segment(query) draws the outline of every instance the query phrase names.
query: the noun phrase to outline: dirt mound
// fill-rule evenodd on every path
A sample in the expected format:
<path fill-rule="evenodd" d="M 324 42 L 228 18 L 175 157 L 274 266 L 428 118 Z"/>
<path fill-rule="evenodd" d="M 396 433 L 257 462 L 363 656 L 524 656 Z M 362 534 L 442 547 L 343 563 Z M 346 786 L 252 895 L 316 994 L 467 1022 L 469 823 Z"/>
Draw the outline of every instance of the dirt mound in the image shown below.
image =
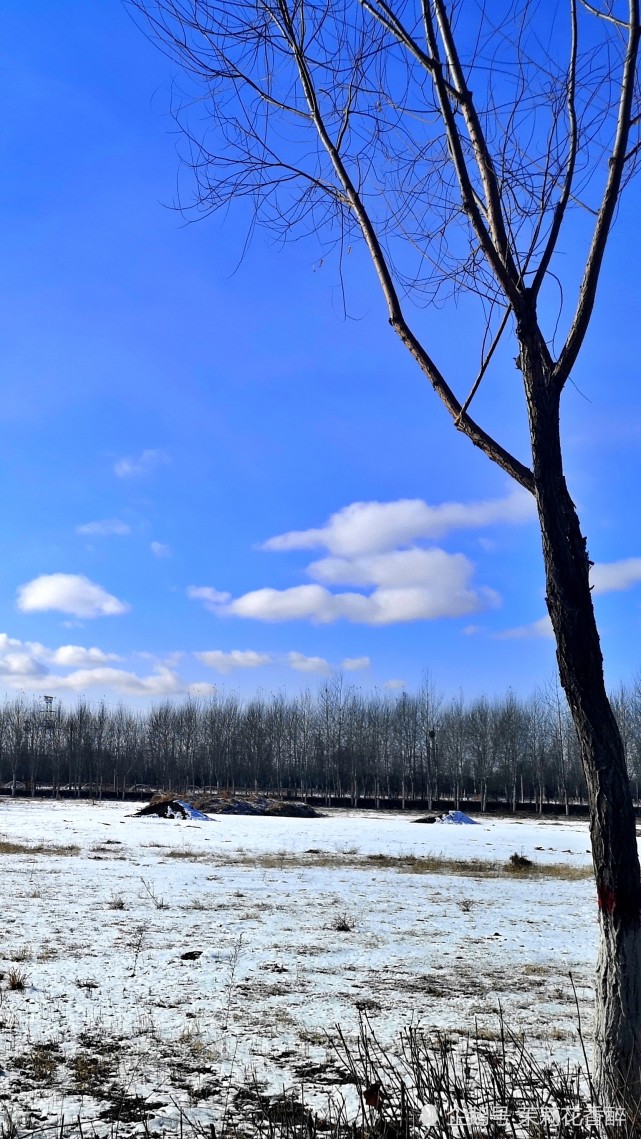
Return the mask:
<path fill-rule="evenodd" d="M 136 812 L 136 816 L 152 816 L 170 819 L 191 819 L 211 821 L 206 814 L 189 802 L 166 796 L 154 796 L 151 802 Z"/>
<path fill-rule="evenodd" d="M 245 798 L 218 796 L 204 796 L 194 801 L 199 810 L 212 814 L 229 814 L 258 815 L 276 817 L 311 818 L 321 817 L 318 811 L 304 803 L 278 800 L 265 797 L 255 796 Z"/>
<path fill-rule="evenodd" d="M 135 813 L 139 816 L 156 816 L 166 818 L 180 818 L 205 819 L 214 814 L 259 815 L 277 817 L 311 818 L 322 817 L 320 813 L 302 802 L 284 801 L 256 795 L 237 797 L 225 794 L 217 795 L 191 795 L 178 798 L 170 792 L 159 792 L 151 798 L 151 802 Z"/>

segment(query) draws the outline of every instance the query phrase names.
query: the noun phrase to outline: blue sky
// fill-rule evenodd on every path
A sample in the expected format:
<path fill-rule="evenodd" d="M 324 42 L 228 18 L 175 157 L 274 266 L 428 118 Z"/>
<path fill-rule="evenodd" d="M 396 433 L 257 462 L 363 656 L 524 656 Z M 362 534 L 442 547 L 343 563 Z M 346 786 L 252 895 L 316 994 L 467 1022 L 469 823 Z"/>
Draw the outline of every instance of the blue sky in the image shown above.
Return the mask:
<path fill-rule="evenodd" d="M 391 332 L 372 271 L 358 246 L 345 262 L 348 318 L 342 312 L 337 266 L 311 237 L 283 245 L 259 230 L 242 258 L 249 217 L 245 204 L 192 225 L 170 208 L 178 178 L 177 136 L 168 111 L 173 67 L 137 30 L 119 3 L 3 3 L 6 106 L 3 118 L 2 447 L 2 557 L 0 565 L 0 689 L 135 702 L 223 687 L 241 692 L 312 687 L 338 669 L 363 688 L 417 686 L 427 670 L 444 693 L 530 692 L 554 672 L 554 654 L 546 623 L 539 534 L 529 499 L 455 431 L 427 384 Z M 636 325 L 639 319 L 639 191 L 633 187 L 620 213 L 602 282 L 596 319 L 564 404 L 565 465 L 595 563 L 594 589 L 610 685 L 632 679 L 638 669 L 641 622 L 641 540 L 637 526 L 641 428 Z M 477 349 L 466 304 L 416 314 L 417 326 L 460 394 L 468 392 Z M 518 374 L 507 356 L 491 390 L 480 392 L 476 413 L 509 447 L 528 458 Z"/>

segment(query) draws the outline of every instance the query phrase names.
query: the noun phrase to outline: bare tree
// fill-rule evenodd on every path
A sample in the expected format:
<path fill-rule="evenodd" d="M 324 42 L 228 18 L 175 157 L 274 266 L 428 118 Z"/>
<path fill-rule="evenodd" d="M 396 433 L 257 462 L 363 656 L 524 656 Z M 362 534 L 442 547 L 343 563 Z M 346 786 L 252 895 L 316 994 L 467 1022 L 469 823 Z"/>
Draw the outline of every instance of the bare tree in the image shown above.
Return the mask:
<path fill-rule="evenodd" d="M 474 702 L 466 716 L 466 729 L 475 785 L 475 790 L 478 790 L 481 812 L 486 811 L 487 791 L 487 782 L 490 764 L 491 746 L 491 717 L 488 702 L 484 697 Z"/>
<path fill-rule="evenodd" d="M 560 429 L 560 402 L 590 325 L 606 246 L 621 196 L 639 158 L 638 62 L 639 0 L 568 0 L 553 6 L 518 0 L 463 5 L 455 0 L 128 0 L 149 32 L 182 67 L 187 86 L 177 114 L 188 141 L 188 162 L 196 178 L 198 208 L 208 212 L 246 195 L 258 218 L 286 235 L 306 226 L 340 248 L 360 234 L 369 252 L 385 299 L 390 324 L 424 373 L 460 431 L 535 497 L 540 522 L 548 609 L 556 640 L 559 672 L 577 732 L 590 803 L 592 845 L 600 914 L 596 1040 L 602 1086 L 641 1100 L 641 888 L 633 812 L 622 741 L 604 686 L 601 650 L 590 590 L 588 550 L 564 474 Z M 465 291 L 478 300 L 483 316 L 478 371 L 457 393 L 413 323 L 412 298 L 428 302 Z M 530 455 L 525 461 L 469 415 L 472 402 L 509 342 L 520 374 L 530 436 Z M 562 261 L 567 245 L 583 250 L 583 265 L 576 279 Z"/>

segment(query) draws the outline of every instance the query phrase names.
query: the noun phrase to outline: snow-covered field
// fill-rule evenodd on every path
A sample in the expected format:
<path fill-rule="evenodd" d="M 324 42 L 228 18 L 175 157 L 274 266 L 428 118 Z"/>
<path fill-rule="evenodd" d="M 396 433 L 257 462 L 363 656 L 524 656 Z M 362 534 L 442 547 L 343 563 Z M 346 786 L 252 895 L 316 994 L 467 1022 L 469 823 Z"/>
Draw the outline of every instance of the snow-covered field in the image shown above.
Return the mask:
<path fill-rule="evenodd" d="M 225 815 L 207 822 L 133 818 L 131 804 L 18 801 L 0 802 L 0 853 L 4 929 L 0 951 L 0 1101 L 17 1121 L 35 1129 L 62 1116 L 109 1123 L 119 1102 L 119 1136 L 138 1133 L 143 1100 L 149 1127 L 168 1134 L 182 1107 L 192 1119 L 209 1122 L 233 1105 L 234 1090 L 256 1078 L 275 1091 L 305 1083 L 306 1097 L 325 1099 L 339 1064 L 326 1038 L 339 1022 L 348 1038 L 357 1033 L 359 1011 L 366 1011 L 380 1040 L 394 1042 L 402 1026 L 416 1022 L 457 1032 L 495 1033 L 499 1003 L 511 1028 L 525 1031 L 534 1046 L 579 1058 L 571 971 L 589 1038 L 597 926 L 594 884 L 579 872 L 591 866 L 586 822 L 484 821 L 478 826 L 416 825 L 411 815 L 345 812 L 310 820 Z M 551 874 L 521 878 L 500 869 L 515 851 L 551 868 Z M 420 861 L 427 855 L 466 862 L 488 861 L 495 869 L 456 872 Z M 576 880 L 567 880 L 553 869 L 558 864 L 575 869 Z"/>

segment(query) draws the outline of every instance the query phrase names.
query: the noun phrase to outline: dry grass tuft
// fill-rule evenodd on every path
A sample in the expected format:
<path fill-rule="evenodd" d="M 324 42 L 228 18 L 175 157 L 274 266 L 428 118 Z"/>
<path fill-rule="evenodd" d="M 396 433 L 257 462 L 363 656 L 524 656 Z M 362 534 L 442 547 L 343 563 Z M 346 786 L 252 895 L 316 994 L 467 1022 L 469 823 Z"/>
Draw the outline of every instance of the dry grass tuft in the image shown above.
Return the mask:
<path fill-rule="evenodd" d="M 57 959 L 60 953 L 60 948 L 53 944 L 43 944 L 37 954 L 37 960 L 40 962 L 45 962 Z"/>
<path fill-rule="evenodd" d="M 29 1051 L 21 1055 L 14 1056 L 11 1064 L 29 1079 L 38 1084 L 47 1086 L 53 1082 L 58 1067 L 61 1061 L 61 1053 L 60 1046 L 54 1042 L 43 1042 L 32 1045 Z"/>
<path fill-rule="evenodd" d="M 333 920 L 329 928 L 334 931 L 347 933 L 355 931 L 355 923 L 346 912 L 342 912 Z"/>
<path fill-rule="evenodd" d="M 89 1094 L 102 1098 L 106 1098 L 107 1085 L 113 1074 L 113 1064 L 110 1058 L 103 1055 L 98 1055 L 87 1052 L 79 1052 L 70 1060 L 69 1067 L 74 1085 L 74 1092 L 82 1094 Z"/>
<path fill-rule="evenodd" d="M 115 893 L 111 895 L 107 904 L 109 909 L 121 911 L 127 909 L 124 897 L 121 895 Z"/>
<path fill-rule="evenodd" d="M 44 843 L 31 844 L 20 842 L 15 842 L 5 839 L 0 839 L 0 855 L 34 855 L 39 854 L 53 856 L 71 856 L 78 855 L 80 851 L 80 847 L 74 844 L 60 845 Z"/>
<path fill-rule="evenodd" d="M 7 985 L 9 990 L 14 991 L 23 991 L 27 986 L 27 975 L 24 970 L 14 967 L 7 973 Z"/>
<path fill-rule="evenodd" d="M 6 956 L 9 961 L 19 963 L 23 963 L 32 959 L 33 953 L 29 946 L 20 946 L 15 949 L 8 952 Z"/>

